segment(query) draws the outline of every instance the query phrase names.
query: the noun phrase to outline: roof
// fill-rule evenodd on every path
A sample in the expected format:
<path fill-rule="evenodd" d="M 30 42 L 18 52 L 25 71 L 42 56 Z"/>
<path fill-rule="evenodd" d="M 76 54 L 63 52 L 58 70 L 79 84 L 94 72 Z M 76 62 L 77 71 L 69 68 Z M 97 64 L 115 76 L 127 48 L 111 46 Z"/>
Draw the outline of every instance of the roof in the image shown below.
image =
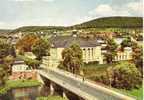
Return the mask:
<path fill-rule="evenodd" d="M 53 45 L 55 48 L 63 48 L 68 47 L 74 43 L 76 43 L 80 45 L 80 47 L 95 47 L 100 45 L 97 41 L 97 39 L 96 38 L 92 39 L 87 39 L 82 37 L 78 37 L 77 35 L 77 37 L 71 36 L 52 36 L 50 39 L 50 41 Z"/>

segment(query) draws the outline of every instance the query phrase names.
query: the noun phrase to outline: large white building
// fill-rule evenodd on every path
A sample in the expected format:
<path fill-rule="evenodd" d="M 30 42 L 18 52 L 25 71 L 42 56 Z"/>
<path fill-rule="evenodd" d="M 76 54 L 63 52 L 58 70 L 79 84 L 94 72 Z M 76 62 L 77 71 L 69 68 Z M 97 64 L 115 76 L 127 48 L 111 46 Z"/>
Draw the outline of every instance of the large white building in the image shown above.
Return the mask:
<path fill-rule="evenodd" d="M 50 50 L 50 56 L 47 56 L 43 58 L 43 63 L 47 65 L 48 66 L 57 66 L 60 62 L 61 60 L 62 62 L 62 56 L 61 54 L 62 52 L 65 48 L 70 46 L 75 43 L 80 45 L 81 49 L 82 49 L 83 57 L 83 62 L 87 62 L 85 63 L 92 62 L 98 62 L 99 64 L 103 64 L 103 56 L 101 50 L 101 45 L 98 43 L 96 38 L 92 39 L 88 39 L 80 37 L 76 34 L 72 34 L 71 36 L 59 36 L 55 35 L 51 37 L 50 41 L 52 45 L 52 48 Z"/>

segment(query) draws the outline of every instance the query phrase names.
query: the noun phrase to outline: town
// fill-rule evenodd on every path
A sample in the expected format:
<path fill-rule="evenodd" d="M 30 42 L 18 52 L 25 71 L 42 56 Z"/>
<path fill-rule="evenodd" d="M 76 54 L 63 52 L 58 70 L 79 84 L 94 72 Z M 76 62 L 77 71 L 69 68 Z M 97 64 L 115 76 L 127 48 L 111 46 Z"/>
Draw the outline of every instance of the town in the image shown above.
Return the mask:
<path fill-rule="evenodd" d="M 105 0 L 101 1 L 95 0 L 88 1 L 72 0 L 67 1 L 63 0 L 60 2 L 56 0 L 7 0 L 5 1 L 1 1 L 0 6 L 0 11 L 4 12 L 2 17 L 0 13 L 0 100 L 143 100 L 143 20 L 141 6 L 141 2 L 130 0 L 123 1 Z M 3 7 L 4 4 L 7 7 Z"/>
<path fill-rule="evenodd" d="M 119 88 L 123 89 L 130 90 L 134 88 L 141 88 L 142 79 L 142 30 L 132 31 L 130 33 L 124 32 L 95 32 L 80 30 L 72 29 L 74 30 L 68 30 L 63 33 L 59 33 L 62 31 L 54 31 L 50 35 L 47 33 L 42 31 L 38 32 L 22 32 L 20 31 L 15 33 L 15 35 L 1 35 L 1 40 L 0 44 L 1 52 L 0 50 L 1 56 L 1 72 L 3 72 L 1 75 L 1 84 L 10 84 L 11 88 L 24 87 L 29 87 L 34 86 L 44 88 L 44 90 L 49 87 L 50 91 L 50 95 L 54 95 L 57 89 L 61 87 L 65 93 L 61 95 L 66 99 L 71 99 L 72 97 L 68 94 L 72 94 L 76 92 L 68 89 L 63 88 L 60 83 L 53 79 L 49 78 L 51 74 L 55 76 L 52 77 L 60 77 L 55 75 L 61 73 L 62 73 L 63 77 L 67 77 L 70 79 L 64 80 L 60 80 L 65 82 L 67 82 L 63 84 L 68 84 L 71 78 L 71 77 L 78 78 L 81 83 L 82 81 L 84 85 L 89 79 L 99 85 L 109 88 L 114 88 L 112 89 L 114 92 L 116 87 L 116 91 L 120 91 Z M 80 95 L 74 94 L 78 96 L 73 97 L 77 99 L 85 99 L 94 98 L 97 94 L 91 95 L 87 97 Z M 112 95 L 107 97 L 106 94 L 103 94 L 105 97 L 114 99 L 115 98 L 120 99 L 120 96 L 116 97 L 112 96 Z M 52 73 L 48 73 L 49 76 L 46 75 L 47 71 L 52 71 Z M 49 95 L 45 93 L 41 95 Z M 8 91 L 6 89 L 2 90 L 3 91 Z M 138 34 L 140 36 L 134 36 Z M 18 91 L 17 89 L 12 91 Z M 104 99 L 99 97 L 101 100 Z M 76 85 L 75 83 L 71 85 Z M 126 99 L 127 97 L 123 97 Z"/>

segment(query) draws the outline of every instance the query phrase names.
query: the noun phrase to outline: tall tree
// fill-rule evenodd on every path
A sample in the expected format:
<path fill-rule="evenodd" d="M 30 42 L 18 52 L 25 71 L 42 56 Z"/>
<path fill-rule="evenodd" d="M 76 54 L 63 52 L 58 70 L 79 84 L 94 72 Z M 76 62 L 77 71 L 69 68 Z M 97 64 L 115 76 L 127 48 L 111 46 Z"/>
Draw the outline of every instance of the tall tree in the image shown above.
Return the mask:
<path fill-rule="evenodd" d="M 7 79 L 9 74 L 10 74 L 11 68 L 11 66 L 14 60 L 13 58 L 15 57 L 15 52 L 12 46 L 13 45 L 11 45 L 5 41 L 1 41 L 0 39 L 0 85 L 3 85 L 4 84 L 6 79 Z"/>
<path fill-rule="evenodd" d="M 138 43 L 133 43 L 132 50 L 133 48 L 133 53 L 132 54 L 133 60 L 137 68 L 142 72 L 143 72 L 143 51 L 142 47 L 137 44 Z"/>
<path fill-rule="evenodd" d="M 121 45 L 122 49 L 125 47 L 131 47 L 132 46 L 132 42 L 130 37 L 126 37 L 122 42 Z"/>
<path fill-rule="evenodd" d="M 26 35 L 19 40 L 18 41 L 16 44 L 16 47 L 20 54 L 21 53 L 26 52 L 30 52 L 32 48 L 32 46 L 40 39 L 37 35 L 31 34 L 27 34 L 29 35 Z"/>
<path fill-rule="evenodd" d="M 117 44 L 116 43 L 113 39 L 108 39 L 110 38 L 106 39 L 107 44 L 106 49 L 107 49 L 107 53 L 105 55 L 106 59 L 108 63 L 112 63 L 112 59 L 113 60 L 115 55 L 116 55 Z"/>
<path fill-rule="evenodd" d="M 63 62 L 63 66 L 66 67 L 67 70 L 73 73 L 79 73 L 81 65 L 82 65 L 82 50 L 81 50 L 79 45 L 75 44 L 71 45 L 69 48 L 65 48 L 62 53 Z"/>
<path fill-rule="evenodd" d="M 0 86 L 3 85 L 5 85 L 5 83 L 8 78 L 8 72 L 7 71 L 8 67 L 6 65 L 2 64 L 0 64 Z"/>
<path fill-rule="evenodd" d="M 50 47 L 50 46 L 49 42 L 43 39 L 39 39 L 32 47 L 32 52 L 36 55 L 37 59 L 36 57 L 37 60 L 41 60 L 43 56 L 45 56 L 49 53 Z"/>

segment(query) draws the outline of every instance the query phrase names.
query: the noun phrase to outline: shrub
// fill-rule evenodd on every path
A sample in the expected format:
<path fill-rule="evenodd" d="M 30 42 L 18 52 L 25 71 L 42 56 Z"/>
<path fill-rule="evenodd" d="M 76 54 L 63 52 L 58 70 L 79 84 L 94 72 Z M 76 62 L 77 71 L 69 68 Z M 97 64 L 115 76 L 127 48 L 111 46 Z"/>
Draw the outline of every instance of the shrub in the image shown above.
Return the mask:
<path fill-rule="evenodd" d="M 141 85 L 142 83 L 142 76 L 140 72 L 136 67 L 134 64 L 126 62 L 121 62 L 121 63 L 112 68 L 112 86 L 118 88 L 130 89 L 134 88 L 138 88 L 140 84 Z"/>

